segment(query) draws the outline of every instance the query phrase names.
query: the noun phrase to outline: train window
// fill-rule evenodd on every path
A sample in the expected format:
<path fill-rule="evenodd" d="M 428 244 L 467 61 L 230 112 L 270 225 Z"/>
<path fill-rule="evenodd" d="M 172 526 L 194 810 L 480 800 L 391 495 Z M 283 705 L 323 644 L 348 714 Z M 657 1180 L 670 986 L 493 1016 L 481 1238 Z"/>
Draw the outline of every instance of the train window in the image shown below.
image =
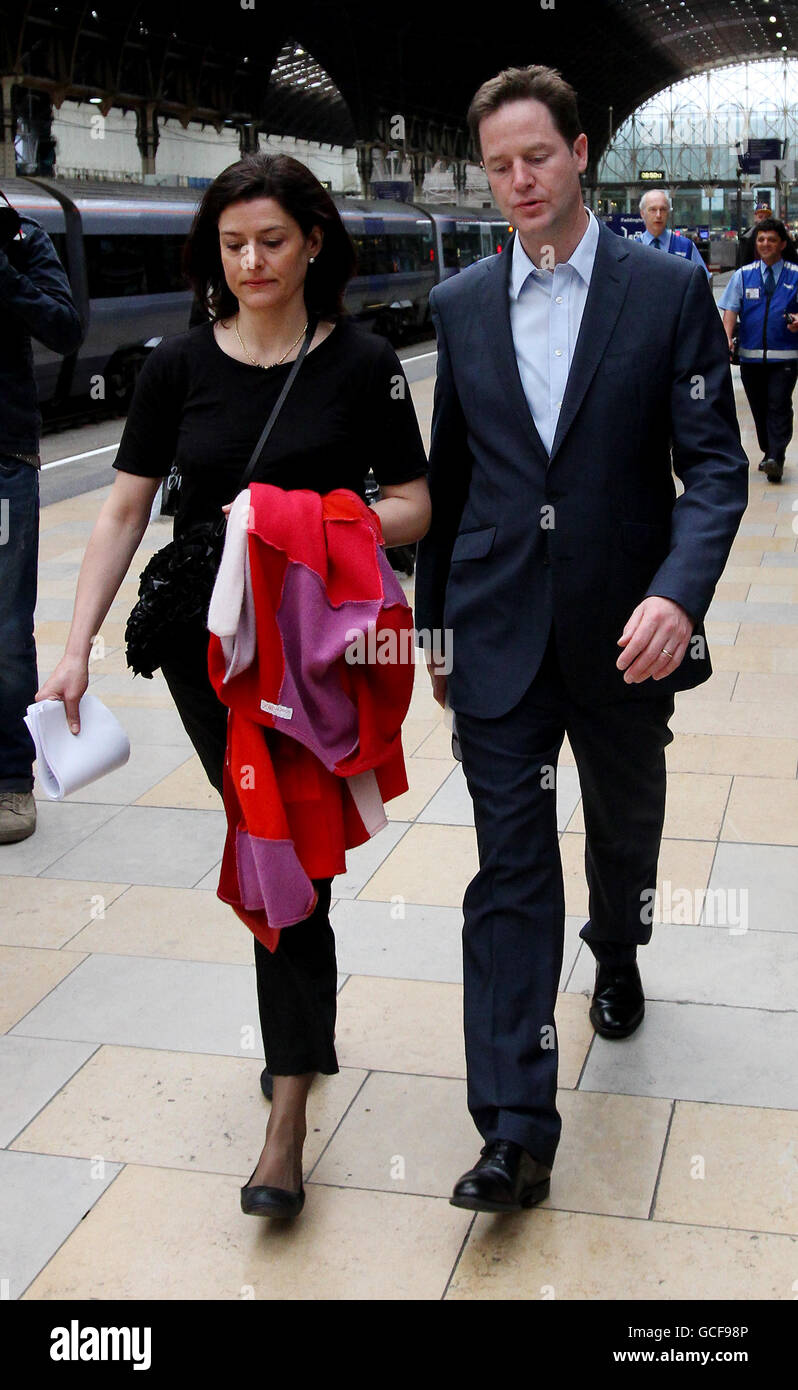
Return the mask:
<path fill-rule="evenodd" d="M 509 224 L 505 223 L 489 223 L 492 248 L 494 253 L 500 252 L 502 248 L 509 236 Z"/>
<path fill-rule="evenodd" d="M 183 235 L 136 235 L 114 234 L 109 236 L 87 235 L 84 240 L 90 298 L 111 298 L 182 291 L 187 287 L 180 266 L 182 249 L 185 239 Z"/>
<path fill-rule="evenodd" d="M 458 252 L 455 232 L 442 232 L 443 264 L 444 268 L 451 269 L 459 269 Z"/>
<path fill-rule="evenodd" d="M 145 273 L 142 243 L 144 237 L 129 235 L 88 235 L 84 238 L 89 292 L 89 298 L 112 298 L 146 294 Z"/>
<path fill-rule="evenodd" d="M 388 252 L 386 237 L 382 235 L 355 235 L 351 238 L 355 247 L 357 260 L 356 275 L 361 276 L 371 276 L 388 274 L 392 273 L 393 267 Z"/>
<path fill-rule="evenodd" d="M 352 237 L 357 257 L 357 276 L 369 276 L 407 273 L 429 268 L 429 252 L 432 245 L 432 226 L 416 232 L 356 235 Z"/>
<path fill-rule="evenodd" d="M 455 235 L 458 257 L 458 265 L 461 270 L 482 258 L 482 252 L 480 228 L 478 224 L 461 224 L 456 227 Z"/>

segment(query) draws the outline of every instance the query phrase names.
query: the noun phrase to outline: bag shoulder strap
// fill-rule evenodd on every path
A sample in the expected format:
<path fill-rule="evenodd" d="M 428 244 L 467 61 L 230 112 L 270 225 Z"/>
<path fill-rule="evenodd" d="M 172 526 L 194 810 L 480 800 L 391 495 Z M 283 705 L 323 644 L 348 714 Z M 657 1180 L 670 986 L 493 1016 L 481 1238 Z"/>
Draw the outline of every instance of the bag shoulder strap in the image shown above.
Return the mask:
<path fill-rule="evenodd" d="M 265 425 L 241 479 L 240 490 L 244 490 L 251 478 L 264 447 L 276 422 L 285 400 L 294 382 L 315 333 L 318 321 L 312 318 L 308 322 L 307 329 L 302 346 Z"/>

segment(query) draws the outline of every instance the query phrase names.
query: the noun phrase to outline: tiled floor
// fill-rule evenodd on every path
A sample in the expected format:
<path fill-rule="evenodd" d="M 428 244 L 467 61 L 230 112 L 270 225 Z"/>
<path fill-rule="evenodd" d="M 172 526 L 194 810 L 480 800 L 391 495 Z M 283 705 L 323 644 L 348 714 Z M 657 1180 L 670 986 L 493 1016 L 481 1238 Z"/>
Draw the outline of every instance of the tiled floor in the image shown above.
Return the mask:
<path fill-rule="evenodd" d="M 520 1217 L 474 1217 L 447 1204 L 452 1181 L 475 1160 L 480 1143 L 466 1111 L 461 1013 L 460 903 L 477 859 L 470 802 L 422 668 L 404 732 L 411 790 L 390 805 L 388 828 L 353 854 L 333 890 L 341 981 L 337 1038 L 341 1072 L 313 1086 L 306 1153 L 307 1205 L 290 1231 L 241 1216 L 237 1195 L 259 1152 L 268 1107 L 258 1088 L 262 1061 L 249 933 L 215 896 L 225 820 L 161 681 L 129 677 L 120 644 L 144 557 L 168 538 L 168 522 L 152 524 L 104 626 L 91 684 L 129 730 L 133 753 L 127 766 L 61 804 L 40 800 L 38 832 L 19 846 L 0 846 L 3 1089 L 0 1101 L 0 1275 L 9 1298 L 439 1298 L 793 1299 L 798 1285 L 798 530 L 798 451 L 778 489 L 759 474 L 746 404 L 738 400 L 751 460 L 751 502 L 709 618 L 715 675 L 703 689 L 679 697 L 669 755 L 670 786 L 653 941 L 641 956 L 649 1004 L 644 1024 L 632 1039 L 616 1045 L 595 1038 L 586 1015 L 593 971 L 578 933 L 586 907 L 579 783 L 566 746 L 559 776 L 558 806 L 568 914 L 558 1019 L 563 1136 L 548 1201 Z M 37 633 L 42 678 L 63 651 L 82 551 L 105 490 L 47 507 L 43 513 Z M 431 382 L 412 387 L 425 431 L 430 421 Z"/>

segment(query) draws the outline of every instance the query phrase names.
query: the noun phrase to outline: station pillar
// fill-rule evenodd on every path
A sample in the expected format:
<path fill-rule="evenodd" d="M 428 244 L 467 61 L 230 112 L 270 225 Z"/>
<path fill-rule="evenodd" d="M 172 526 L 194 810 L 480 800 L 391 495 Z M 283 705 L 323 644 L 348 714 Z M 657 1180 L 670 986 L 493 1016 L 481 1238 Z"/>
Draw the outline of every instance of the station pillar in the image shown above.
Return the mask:
<path fill-rule="evenodd" d="M 425 154 L 418 152 L 413 152 L 411 156 L 411 161 L 413 185 L 413 194 L 415 202 L 421 200 L 423 196 L 423 186 L 425 175 L 427 171 L 427 160 Z"/>
<path fill-rule="evenodd" d="M 141 156 L 143 176 L 156 173 L 156 155 L 159 139 L 158 117 L 155 103 L 149 102 L 136 109 L 136 140 Z"/>
<path fill-rule="evenodd" d="M 14 87 L 19 79 L 13 75 L 2 75 L 2 143 L 0 147 L 0 178 L 14 177 L 16 172 L 15 143 L 16 124 L 14 115 L 12 95 Z"/>
<path fill-rule="evenodd" d="M 360 178 L 363 198 L 368 199 L 370 195 L 373 172 L 373 145 L 367 142 L 358 142 L 356 146 L 356 158 L 358 173 Z"/>

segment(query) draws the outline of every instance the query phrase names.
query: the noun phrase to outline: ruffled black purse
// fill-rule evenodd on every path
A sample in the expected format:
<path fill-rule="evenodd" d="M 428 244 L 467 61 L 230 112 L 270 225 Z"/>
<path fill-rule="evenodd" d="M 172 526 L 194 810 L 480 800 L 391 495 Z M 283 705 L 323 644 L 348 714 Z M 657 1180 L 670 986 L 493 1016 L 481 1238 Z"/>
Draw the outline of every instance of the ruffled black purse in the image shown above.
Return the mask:
<path fill-rule="evenodd" d="M 153 555 L 140 575 L 138 599 L 128 618 L 125 633 L 127 666 L 135 673 L 149 679 L 167 656 L 175 657 L 207 636 L 207 614 L 224 546 L 227 518 L 223 515 L 219 520 L 196 523 Z M 310 320 L 303 344 L 243 474 L 239 490 L 246 488 L 314 335 L 317 321 Z"/>

